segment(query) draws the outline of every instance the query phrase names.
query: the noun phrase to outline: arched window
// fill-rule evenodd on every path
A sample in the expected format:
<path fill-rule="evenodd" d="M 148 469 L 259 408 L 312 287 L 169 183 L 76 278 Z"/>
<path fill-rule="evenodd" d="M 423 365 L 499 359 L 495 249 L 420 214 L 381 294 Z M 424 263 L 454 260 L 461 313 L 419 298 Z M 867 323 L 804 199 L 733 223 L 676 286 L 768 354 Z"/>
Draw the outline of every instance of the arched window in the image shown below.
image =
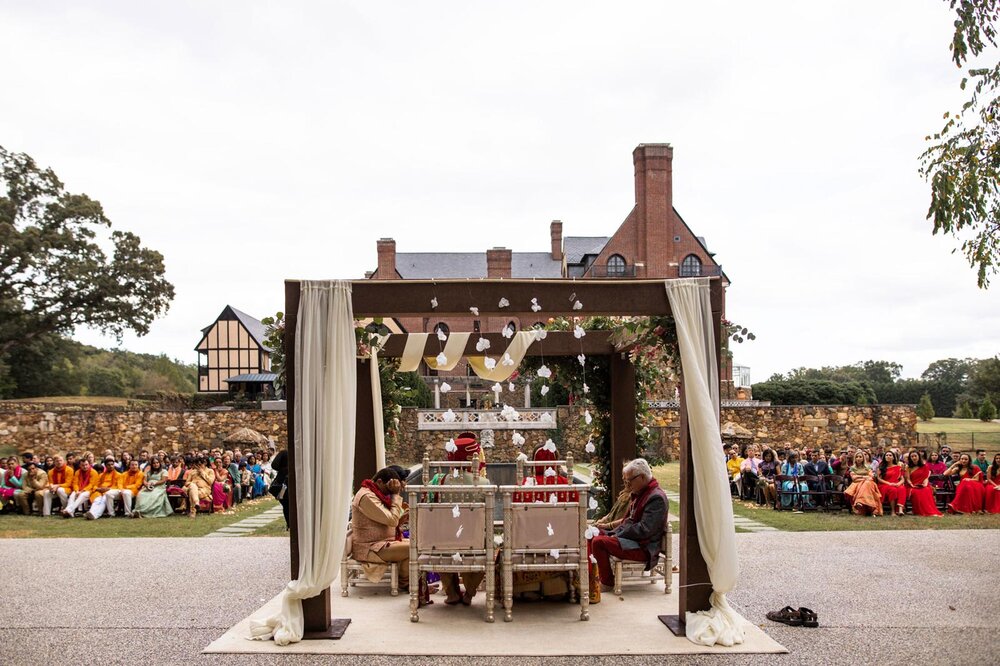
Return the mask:
<path fill-rule="evenodd" d="M 436 333 L 440 331 L 444 333 L 445 335 L 449 334 L 450 330 L 447 324 L 440 322 L 434 326 L 434 332 Z"/>
<path fill-rule="evenodd" d="M 702 264 L 700 259 L 696 255 L 692 254 L 685 257 L 681 265 L 680 272 L 680 277 L 700 277 L 702 273 Z"/>
<path fill-rule="evenodd" d="M 607 264 L 607 275 L 610 277 L 621 277 L 625 275 L 626 261 L 621 255 L 616 254 L 609 257 Z"/>

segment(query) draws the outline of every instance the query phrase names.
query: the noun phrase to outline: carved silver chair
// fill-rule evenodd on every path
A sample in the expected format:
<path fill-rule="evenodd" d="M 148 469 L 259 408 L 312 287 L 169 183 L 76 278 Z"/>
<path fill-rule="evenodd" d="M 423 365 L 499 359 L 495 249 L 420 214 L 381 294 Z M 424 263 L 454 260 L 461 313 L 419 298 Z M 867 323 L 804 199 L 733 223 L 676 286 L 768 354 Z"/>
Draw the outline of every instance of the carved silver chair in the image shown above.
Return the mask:
<path fill-rule="evenodd" d="M 504 520 L 502 567 L 504 617 L 505 621 L 512 621 L 513 593 L 513 574 L 519 571 L 566 571 L 577 578 L 579 589 L 580 621 L 589 620 L 589 563 L 586 537 L 588 500 L 590 487 L 585 485 L 561 484 L 535 487 L 531 494 L 548 493 L 549 501 L 514 501 L 515 493 L 524 498 L 524 486 L 501 486 Z M 559 501 L 560 495 L 571 501 Z"/>
<path fill-rule="evenodd" d="M 494 622 L 495 557 L 493 533 L 493 516 L 496 485 L 425 485 L 408 487 L 410 522 L 410 618 L 413 623 L 418 621 L 419 587 L 417 583 L 427 572 L 454 573 L 483 572 L 485 577 L 486 606 L 485 622 Z"/>
<path fill-rule="evenodd" d="M 672 590 L 672 570 L 673 566 L 672 551 L 672 527 L 668 519 L 661 543 L 661 551 L 658 557 L 658 561 L 650 571 L 645 571 L 645 563 L 619 559 L 612 556 L 610 561 L 614 569 L 615 582 L 614 589 L 614 595 L 622 596 L 622 585 L 643 584 L 654 584 L 660 582 L 664 583 L 664 594 L 670 594 Z"/>
<path fill-rule="evenodd" d="M 378 582 L 372 582 L 366 577 L 365 564 L 352 558 L 352 533 L 349 529 L 345 541 L 345 548 L 341 563 L 340 581 L 341 585 L 341 593 L 343 597 L 349 596 L 349 587 L 353 586 L 374 587 L 380 587 L 389 586 L 391 596 L 398 596 L 399 564 L 395 562 L 386 564 L 387 569 Z"/>

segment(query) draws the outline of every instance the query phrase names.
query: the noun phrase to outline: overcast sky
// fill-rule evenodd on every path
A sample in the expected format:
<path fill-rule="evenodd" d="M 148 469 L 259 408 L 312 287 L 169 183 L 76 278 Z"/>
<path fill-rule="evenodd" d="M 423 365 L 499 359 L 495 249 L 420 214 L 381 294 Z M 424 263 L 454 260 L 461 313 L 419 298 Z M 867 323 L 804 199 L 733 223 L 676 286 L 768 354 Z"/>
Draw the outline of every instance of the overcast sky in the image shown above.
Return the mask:
<path fill-rule="evenodd" d="M 926 215 L 929 189 L 916 172 L 925 139 L 963 99 L 948 49 L 953 19 L 944 0 L 849 1 L 843 2 L 478 3 L 474 2 L 0 2 L 0 87 L 0 144 L 53 168 L 71 190 L 99 198 L 113 222 L 163 254 L 177 297 L 146 338 L 125 337 L 122 347 L 194 361 L 199 334 L 228 303 L 261 318 L 282 308 L 285 278 L 357 278 L 376 267 L 375 239 L 395 237 L 398 251 L 481 251 L 501 244 L 517 251 L 547 251 L 549 220 L 562 219 L 565 235 L 611 235 L 634 203 L 632 151 L 638 143 L 669 142 L 674 146 L 674 205 L 696 233 L 704 237 L 731 279 L 728 316 L 755 331 L 758 341 L 736 346 L 736 362 L 750 366 L 754 382 L 793 368 L 883 359 L 903 363 L 905 376 L 917 376 L 936 358 L 992 356 L 1000 352 L 1000 278 L 991 291 L 981 291 L 952 239 L 932 236 Z M 81 329 L 77 339 L 112 347 L 115 341 Z"/>

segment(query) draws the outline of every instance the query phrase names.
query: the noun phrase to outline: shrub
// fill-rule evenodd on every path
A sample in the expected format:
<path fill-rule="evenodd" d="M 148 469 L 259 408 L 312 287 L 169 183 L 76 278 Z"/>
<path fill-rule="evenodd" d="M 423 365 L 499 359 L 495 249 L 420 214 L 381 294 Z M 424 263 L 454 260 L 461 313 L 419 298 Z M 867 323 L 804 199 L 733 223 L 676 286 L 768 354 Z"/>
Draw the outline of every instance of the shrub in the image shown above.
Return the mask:
<path fill-rule="evenodd" d="M 997 409 L 988 396 L 986 396 L 979 408 L 978 417 L 981 421 L 988 422 L 997 418 Z"/>
<path fill-rule="evenodd" d="M 968 401 L 964 401 L 966 402 L 962 402 L 955 414 L 955 418 L 966 419 L 971 419 L 975 418 L 973 411 Z"/>
<path fill-rule="evenodd" d="M 923 421 L 929 421 L 933 419 L 935 415 L 935 411 L 931 401 L 930 395 L 928 393 L 924 393 L 920 400 L 916 410 L 917 416 Z"/>

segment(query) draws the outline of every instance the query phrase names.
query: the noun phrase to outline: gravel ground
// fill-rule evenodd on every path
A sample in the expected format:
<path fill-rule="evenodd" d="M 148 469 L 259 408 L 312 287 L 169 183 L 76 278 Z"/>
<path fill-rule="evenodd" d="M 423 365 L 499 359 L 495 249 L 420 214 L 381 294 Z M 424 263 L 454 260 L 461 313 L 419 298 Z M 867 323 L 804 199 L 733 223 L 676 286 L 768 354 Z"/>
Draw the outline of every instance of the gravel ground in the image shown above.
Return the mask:
<path fill-rule="evenodd" d="M 673 664 L 906 664 L 997 664 L 1000 651 L 1000 603 L 993 574 L 1000 554 L 1000 530 L 740 534 L 741 583 L 730 596 L 732 604 L 790 650 L 789 655 L 766 655 L 666 657 Z M 127 664 L 237 664 L 244 666 L 275 663 L 399 665 L 399 657 L 340 657 L 303 655 L 276 660 L 266 655 L 201 655 L 201 649 L 282 589 L 289 570 L 286 539 L 152 539 L 0 540 L 0 576 L 19 585 L 6 585 L 0 612 L 0 664 L 26 663 L 18 646 L 29 644 L 32 663 Z M 786 605 L 811 607 L 820 615 L 820 629 L 791 628 L 767 622 L 763 614 Z M 580 660 L 565 658 L 514 659 L 488 658 L 474 663 L 524 666 L 536 663 L 576 666 Z M 588 665 L 663 664 L 665 657 L 607 657 L 587 659 Z M 406 663 L 440 666 L 469 666 L 468 658 L 410 657 Z M 67 609 L 83 592 L 85 612 Z"/>

